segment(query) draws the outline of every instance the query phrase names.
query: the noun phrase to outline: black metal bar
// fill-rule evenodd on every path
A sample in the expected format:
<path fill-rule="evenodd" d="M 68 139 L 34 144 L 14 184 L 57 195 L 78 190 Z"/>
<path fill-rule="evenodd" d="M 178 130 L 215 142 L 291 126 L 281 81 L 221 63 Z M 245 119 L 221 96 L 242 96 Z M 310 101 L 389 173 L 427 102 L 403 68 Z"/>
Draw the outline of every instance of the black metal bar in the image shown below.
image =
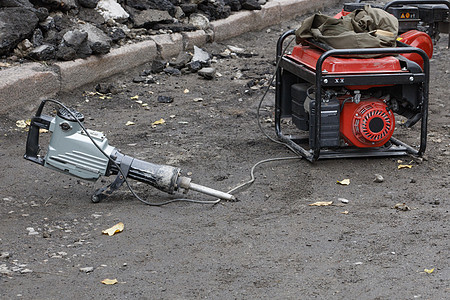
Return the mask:
<path fill-rule="evenodd" d="M 277 42 L 276 55 L 277 68 L 276 73 L 276 81 L 275 104 L 275 123 L 276 133 L 278 137 L 282 137 L 281 128 L 281 89 L 282 91 L 281 84 L 282 84 L 281 79 L 282 75 L 281 72 L 282 68 L 279 66 L 283 55 L 283 44 L 287 37 L 295 34 L 295 30 L 288 30 L 280 36 Z"/>

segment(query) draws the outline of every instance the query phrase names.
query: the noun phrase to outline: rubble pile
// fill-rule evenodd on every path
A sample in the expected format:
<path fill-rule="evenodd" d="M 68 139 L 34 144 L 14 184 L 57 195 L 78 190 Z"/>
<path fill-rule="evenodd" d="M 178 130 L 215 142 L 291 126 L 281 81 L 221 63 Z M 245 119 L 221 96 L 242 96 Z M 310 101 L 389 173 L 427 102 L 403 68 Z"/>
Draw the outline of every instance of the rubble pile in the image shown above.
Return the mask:
<path fill-rule="evenodd" d="M 265 4 L 266 0 L 0 0 L 0 56 L 4 59 L 18 60 L 29 59 L 37 61 L 56 60 L 64 61 L 87 57 L 93 55 L 108 53 L 112 47 L 127 43 L 146 39 L 150 35 L 198 30 L 199 29 L 208 30 L 210 21 L 228 17 L 232 11 L 261 9 L 261 5 Z"/>

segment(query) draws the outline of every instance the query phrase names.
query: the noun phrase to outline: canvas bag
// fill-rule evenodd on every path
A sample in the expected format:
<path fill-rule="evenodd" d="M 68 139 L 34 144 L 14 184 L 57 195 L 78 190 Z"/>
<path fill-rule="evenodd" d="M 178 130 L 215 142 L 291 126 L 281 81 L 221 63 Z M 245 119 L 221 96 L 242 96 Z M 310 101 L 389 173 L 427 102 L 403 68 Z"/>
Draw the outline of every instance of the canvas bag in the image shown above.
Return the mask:
<path fill-rule="evenodd" d="M 337 49 L 364 48 L 395 47 L 398 33 L 398 19 L 382 9 L 374 8 L 367 4 L 363 9 L 356 10 L 349 14 L 338 19 L 320 14 L 316 14 L 306 19 L 295 32 L 297 43 L 301 43 L 306 39 L 312 38 L 318 41 Z"/>

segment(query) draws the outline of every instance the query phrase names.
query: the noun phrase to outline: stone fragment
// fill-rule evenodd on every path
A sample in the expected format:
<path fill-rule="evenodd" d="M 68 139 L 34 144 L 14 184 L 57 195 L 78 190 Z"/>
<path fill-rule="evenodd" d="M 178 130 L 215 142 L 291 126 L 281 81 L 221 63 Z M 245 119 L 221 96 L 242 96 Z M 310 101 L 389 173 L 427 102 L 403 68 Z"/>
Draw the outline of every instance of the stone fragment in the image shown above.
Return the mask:
<path fill-rule="evenodd" d="M 159 73 L 163 71 L 166 66 L 167 62 L 163 60 L 158 59 L 154 59 L 152 63 L 151 70 L 152 73 Z"/>
<path fill-rule="evenodd" d="M 83 267 L 79 269 L 81 273 L 82 272 L 89 273 L 93 271 L 95 269 L 92 267 Z"/>
<path fill-rule="evenodd" d="M 31 36 L 35 28 L 39 21 L 38 17 L 33 12 L 26 8 L 18 7 L 6 7 L 0 9 L 0 22 L 1 26 L 0 35 L 0 55 L 5 55 L 12 51 L 21 41 L 27 37 Z"/>
<path fill-rule="evenodd" d="M 258 3 L 258 0 L 245 0 L 242 4 L 242 8 L 248 10 L 261 10 L 261 4 Z"/>
<path fill-rule="evenodd" d="M 56 47 L 52 45 L 46 44 L 44 44 L 33 49 L 28 55 L 28 57 L 34 60 L 42 61 L 51 60 L 55 58 L 56 56 Z"/>
<path fill-rule="evenodd" d="M 187 52 L 180 52 L 175 61 L 173 61 L 169 62 L 169 65 L 177 69 L 181 69 L 186 66 L 186 64 L 190 62 L 193 56 L 189 53 Z"/>
<path fill-rule="evenodd" d="M 172 98 L 174 97 L 166 96 L 158 96 L 157 101 L 160 103 L 172 103 L 174 99 Z"/>
<path fill-rule="evenodd" d="M 154 25 L 158 23 L 172 23 L 173 19 L 170 14 L 166 11 L 159 10 L 153 9 L 146 9 L 148 10 L 139 11 L 137 10 L 132 16 L 132 20 L 134 24 L 134 27 L 141 28 L 145 28 L 149 29 L 150 28 Z"/>
<path fill-rule="evenodd" d="M 194 46 L 194 54 L 192 60 L 193 61 L 197 61 L 201 63 L 203 65 L 208 65 L 209 63 L 210 57 L 209 53 L 200 48 L 196 46 Z"/>
<path fill-rule="evenodd" d="M 88 35 L 87 39 L 89 47 L 91 48 L 93 54 L 105 54 L 109 52 L 111 48 L 111 40 L 108 35 L 94 25 L 87 23 L 83 24 L 80 24 L 79 27 L 80 30 L 86 32 Z"/>
<path fill-rule="evenodd" d="M 204 78 L 210 80 L 214 79 L 216 74 L 216 69 L 211 67 L 205 67 L 207 68 L 203 68 L 200 70 L 198 72 L 199 75 Z"/>
<path fill-rule="evenodd" d="M 209 28 L 209 20 L 205 15 L 198 13 L 194 13 L 189 16 L 189 24 L 190 24 L 201 30 L 205 30 Z"/>
<path fill-rule="evenodd" d="M 165 68 L 163 71 L 167 74 L 175 76 L 179 76 L 181 75 L 181 71 L 179 69 L 172 67 L 168 66 L 170 67 Z"/>
<path fill-rule="evenodd" d="M 120 4 L 118 4 L 116 0 L 100 0 L 97 5 L 95 9 L 102 15 L 105 20 L 105 21 L 112 20 L 116 21 L 120 23 L 125 21 L 129 18 L 129 14 L 124 10 Z"/>
<path fill-rule="evenodd" d="M 78 0 L 78 3 L 82 6 L 88 8 L 96 8 L 97 4 L 98 4 L 99 0 Z"/>

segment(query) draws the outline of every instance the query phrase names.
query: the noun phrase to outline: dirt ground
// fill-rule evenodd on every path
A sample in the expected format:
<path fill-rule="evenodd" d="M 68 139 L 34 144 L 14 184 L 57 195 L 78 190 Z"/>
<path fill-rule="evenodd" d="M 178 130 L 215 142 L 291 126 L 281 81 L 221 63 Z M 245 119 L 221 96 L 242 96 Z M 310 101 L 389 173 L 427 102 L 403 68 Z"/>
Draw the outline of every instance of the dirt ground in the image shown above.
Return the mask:
<path fill-rule="evenodd" d="M 428 140 L 425 160 L 408 157 L 322 160 L 312 164 L 304 160 L 277 161 L 258 166 L 255 171 L 256 182 L 236 195 L 240 201 L 208 205 L 179 202 L 160 207 L 147 206 L 137 201 L 125 187 L 97 205 L 90 201 L 91 193 L 106 182 L 92 183 L 55 172 L 24 160 L 26 132 L 16 126 L 16 121 L 30 118 L 35 111 L 19 108 L 0 117 L 0 163 L 3 167 L 0 178 L 0 298 L 5 299 L 386 299 L 450 299 L 449 209 L 450 205 L 450 132 L 449 87 L 450 53 L 446 46 L 449 38 L 442 36 L 431 62 L 431 79 Z M 132 79 L 149 65 L 103 81 L 114 85 L 121 91 L 106 98 L 94 93 L 96 83 L 57 98 L 65 104 L 76 108 L 86 116 L 86 128 L 105 132 L 110 144 L 127 154 L 150 162 L 178 166 L 197 183 L 226 191 L 250 179 L 249 171 L 256 162 L 270 158 L 293 156 L 289 150 L 268 140 L 258 129 L 255 112 L 265 88 L 248 88 L 247 83 L 253 79 L 265 83 L 274 70 L 276 40 L 283 31 L 299 26 L 299 19 L 217 44 L 209 44 L 204 48 L 210 53 L 221 53 L 230 44 L 258 54 L 252 57 L 220 58 L 213 65 L 221 76 L 213 80 L 202 79 L 196 73 L 179 76 L 156 74 L 159 84 L 133 83 Z M 186 195 L 169 195 L 147 186 L 132 182 L 138 193 L 150 201 L 159 202 L 183 196 L 204 200 L 215 200 L 191 191 Z M 274 93 L 271 89 L 262 106 L 263 127 L 274 136 L 273 112 Z M 419 126 L 410 130 L 397 127 L 395 135 L 417 146 Z M 101 232 L 119 222 L 124 222 L 124 231 L 111 237 Z M 322 207 L 308 206 L 315 201 L 333 201 L 333 205 Z M 173 103 L 157 103 L 158 95 L 174 97 Z M 118 280 L 117 284 L 108 286 L 100 282 L 106 278 Z M 374 183 L 375 174 L 383 175 L 384 183 Z M 413 168 L 398 169 L 399 159 Z M 405 203 L 409 210 L 394 209 L 398 203 Z M 351 179 L 348 186 L 335 183 L 346 178 Z M 166 123 L 152 127 L 152 123 L 162 118 Z M 324 13 L 332 14 L 337 9 L 330 9 Z M 147 109 L 135 100 L 148 104 Z M 129 120 L 136 125 L 125 126 Z M 348 199 L 346 205 L 339 198 Z M 43 145 L 48 135 L 43 134 Z"/>

